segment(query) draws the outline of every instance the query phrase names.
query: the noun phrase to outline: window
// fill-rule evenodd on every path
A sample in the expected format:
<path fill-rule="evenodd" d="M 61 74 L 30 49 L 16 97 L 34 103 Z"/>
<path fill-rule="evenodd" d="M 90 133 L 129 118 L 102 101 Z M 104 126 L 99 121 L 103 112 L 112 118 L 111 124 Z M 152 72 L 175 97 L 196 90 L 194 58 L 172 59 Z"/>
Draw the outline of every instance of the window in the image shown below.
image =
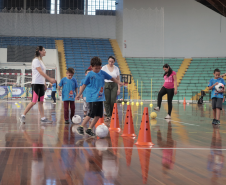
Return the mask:
<path fill-rule="evenodd" d="M 55 14 L 55 0 L 51 0 L 51 8 L 50 12 L 51 14 Z M 57 0 L 57 14 L 59 14 L 59 8 L 60 0 Z"/>
<path fill-rule="evenodd" d="M 96 10 L 116 10 L 115 2 L 117 1 L 113 0 L 87 0 L 88 2 L 88 7 L 87 5 L 88 9 L 88 15 L 96 15 Z"/>

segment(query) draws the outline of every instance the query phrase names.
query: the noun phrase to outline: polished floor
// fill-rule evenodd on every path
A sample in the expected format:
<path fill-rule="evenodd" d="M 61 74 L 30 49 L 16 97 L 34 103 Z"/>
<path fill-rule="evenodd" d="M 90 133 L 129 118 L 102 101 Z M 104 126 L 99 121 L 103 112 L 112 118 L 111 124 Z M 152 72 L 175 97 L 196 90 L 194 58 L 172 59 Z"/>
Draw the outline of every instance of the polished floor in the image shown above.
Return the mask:
<path fill-rule="evenodd" d="M 172 119 L 170 122 L 163 119 L 167 112 L 167 104 L 163 103 L 162 109 L 158 114 L 156 120 L 150 120 L 152 141 L 155 145 L 150 149 L 138 147 L 134 144 L 138 139 L 121 138 L 121 134 L 112 134 L 104 139 L 97 139 L 79 136 L 74 131 L 78 125 L 65 125 L 63 117 L 63 104 L 59 100 L 55 106 L 49 102 L 44 102 L 45 114 L 54 123 L 43 125 L 41 124 L 37 105 L 27 114 L 25 126 L 21 126 L 18 118 L 24 109 L 28 102 L 18 102 L 19 106 L 15 105 L 15 101 L 0 101 L 0 185 L 69 185 L 74 184 L 83 185 L 142 185 L 140 184 L 161 185 L 193 185 L 198 184 L 205 185 L 226 184 L 226 169 L 224 159 L 226 155 L 226 107 L 222 110 L 221 117 L 221 127 L 212 127 L 212 112 L 210 103 L 199 106 L 192 104 L 184 106 L 175 102 L 172 114 Z M 135 129 L 135 133 L 139 135 L 141 117 L 144 107 L 150 104 L 144 104 L 143 107 L 132 106 L 132 112 Z M 122 106 L 118 104 L 118 111 L 121 129 L 123 129 L 125 114 L 127 105 Z M 82 103 L 76 103 L 76 114 L 83 116 L 82 107 Z M 151 114 L 151 107 L 149 111 Z"/>

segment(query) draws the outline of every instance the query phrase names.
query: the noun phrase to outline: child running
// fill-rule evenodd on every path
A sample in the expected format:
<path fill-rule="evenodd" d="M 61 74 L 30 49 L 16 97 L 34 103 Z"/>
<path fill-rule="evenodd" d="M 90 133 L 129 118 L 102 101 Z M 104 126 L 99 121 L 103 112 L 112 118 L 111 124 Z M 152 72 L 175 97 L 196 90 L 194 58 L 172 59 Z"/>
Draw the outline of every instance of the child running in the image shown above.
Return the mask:
<path fill-rule="evenodd" d="M 216 91 L 215 86 L 221 83 L 224 85 L 225 85 L 224 79 L 220 77 L 220 71 L 219 69 L 215 69 L 214 72 L 214 78 L 212 78 L 209 82 L 208 86 L 209 90 L 212 90 L 211 96 L 212 102 L 213 116 L 214 118 L 212 124 L 216 125 L 220 125 L 220 114 L 222 109 L 223 95 L 223 94 L 225 90 L 223 90 L 220 92 Z"/>
<path fill-rule="evenodd" d="M 59 96 L 63 95 L 62 96 L 62 100 L 64 101 L 64 114 L 65 124 L 69 124 L 69 105 L 70 103 L 71 115 L 70 114 L 71 121 L 74 115 L 75 111 L 75 91 L 77 96 L 78 92 L 78 87 L 76 79 L 73 77 L 74 73 L 75 73 L 73 68 L 68 68 L 66 73 L 66 77 L 62 78 L 59 84 L 58 88 L 59 92 Z M 62 92 L 60 91 L 61 87 L 63 87 Z"/>
<path fill-rule="evenodd" d="M 116 79 L 111 77 L 110 75 L 105 72 L 101 70 L 102 60 L 98 57 L 93 57 L 91 60 L 92 71 L 88 73 L 79 93 L 76 97 L 76 100 L 79 100 L 79 98 L 83 92 L 86 87 L 86 102 L 90 102 L 90 109 L 88 114 L 83 121 L 81 125 L 76 130 L 79 135 L 84 135 L 84 126 L 89 122 L 90 118 L 94 118 L 91 123 L 89 127 L 86 131 L 87 135 L 95 137 L 95 133 L 92 132 L 92 128 L 94 127 L 98 120 L 98 119 L 103 117 L 103 101 L 105 101 L 104 88 L 104 79 L 111 80 L 121 86 L 124 84 L 122 83 Z"/>
<path fill-rule="evenodd" d="M 84 115 L 83 119 L 86 117 L 89 110 L 89 104 L 90 103 L 86 102 L 86 88 L 83 92 L 83 95 L 82 93 L 81 98 L 83 98 L 83 103 L 84 101 L 83 106 Z M 80 92 L 83 84 L 84 86 L 85 79 L 86 78 L 82 79 L 81 83 L 80 84 Z M 87 76 L 87 75 L 91 70 L 92 69 L 87 69 L 85 72 L 85 76 Z"/>

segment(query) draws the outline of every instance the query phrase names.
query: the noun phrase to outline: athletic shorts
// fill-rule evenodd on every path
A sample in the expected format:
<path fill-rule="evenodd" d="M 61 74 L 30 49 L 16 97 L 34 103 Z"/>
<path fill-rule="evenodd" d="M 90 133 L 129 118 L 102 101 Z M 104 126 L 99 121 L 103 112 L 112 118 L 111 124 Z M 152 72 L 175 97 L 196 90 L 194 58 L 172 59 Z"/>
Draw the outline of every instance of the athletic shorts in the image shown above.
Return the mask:
<path fill-rule="evenodd" d="M 89 104 L 90 103 L 86 102 L 86 97 L 83 97 L 83 103 L 84 101 L 83 106 L 83 111 L 89 112 L 90 106 L 89 108 Z"/>
<path fill-rule="evenodd" d="M 89 117 L 94 118 L 94 117 L 98 117 L 102 118 L 103 116 L 103 102 L 91 102 L 89 103 L 90 109 L 88 115 Z"/>
<path fill-rule="evenodd" d="M 36 103 L 37 101 L 39 102 L 43 102 L 44 100 L 45 89 L 45 85 L 43 84 L 32 84 L 32 102 Z"/>
<path fill-rule="evenodd" d="M 222 110 L 222 108 L 223 98 L 212 98 L 212 109 L 216 109 L 217 108 L 221 110 Z"/>

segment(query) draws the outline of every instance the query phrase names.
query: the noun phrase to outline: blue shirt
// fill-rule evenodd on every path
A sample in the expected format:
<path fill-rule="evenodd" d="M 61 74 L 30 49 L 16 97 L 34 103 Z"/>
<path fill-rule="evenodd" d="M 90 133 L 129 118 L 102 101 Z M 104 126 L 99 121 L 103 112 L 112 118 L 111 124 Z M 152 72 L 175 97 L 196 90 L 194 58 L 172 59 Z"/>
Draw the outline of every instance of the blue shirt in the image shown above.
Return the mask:
<path fill-rule="evenodd" d="M 86 97 L 86 87 L 83 92 L 83 97 Z M 84 84 L 85 80 L 86 79 L 82 79 L 80 85 L 81 86 Z"/>
<path fill-rule="evenodd" d="M 60 88 L 61 87 L 63 86 L 62 93 L 62 100 L 65 101 L 74 101 L 75 99 L 75 89 L 78 88 L 77 82 L 75 78 L 74 77 L 71 79 L 67 79 L 69 78 L 65 77 L 63 78 L 62 78 L 59 84 Z"/>
<path fill-rule="evenodd" d="M 56 91 L 56 83 L 55 83 L 53 84 L 52 85 L 52 91 Z"/>
<path fill-rule="evenodd" d="M 212 88 L 211 99 L 214 98 L 223 98 L 223 93 L 219 93 L 216 91 L 215 86 Z M 208 87 L 209 87 L 215 84 L 216 82 L 221 83 L 224 85 L 225 85 L 224 79 L 222 78 L 214 79 L 213 77 L 209 82 Z"/>
<path fill-rule="evenodd" d="M 109 75 L 109 74 L 104 71 L 100 70 L 99 74 L 92 71 L 89 72 L 86 77 L 84 83 L 86 86 L 86 102 L 96 102 L 105 101 L 104 86 L 105 82 L 104 81 L 105 79 L 109 80 L 113 78 Z"/>

